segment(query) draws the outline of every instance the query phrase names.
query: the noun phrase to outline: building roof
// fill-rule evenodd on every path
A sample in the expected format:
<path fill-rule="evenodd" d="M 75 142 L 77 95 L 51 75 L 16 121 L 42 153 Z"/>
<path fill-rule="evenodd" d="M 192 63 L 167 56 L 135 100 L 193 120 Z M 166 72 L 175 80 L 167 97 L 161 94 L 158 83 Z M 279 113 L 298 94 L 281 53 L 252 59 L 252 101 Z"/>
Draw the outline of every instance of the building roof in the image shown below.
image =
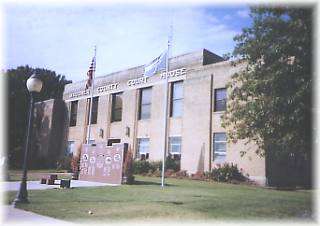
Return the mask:
<path fill-rule="evenodd" d="M 223 58 L 213 53 L 206 49 L 202 49 L 197 51 L 196 51 L 176 56 L 169 59 L 170 70 L 172 70 L 183 67 L 188 67 L 205 65 L 212 64 L 220 62 L 225 60 Z M 125 80 L 137 78 L 142 76 L 144 72 L 144 65 L 139 65 L 141 66 L 134 67 L 104 75 L 95 77 L 94 86 L 100 86 L 105 85 L 109 83 L 120 82 Z M 85 86 L 86 80 L 82 80 L 74 83 L 66 84 L 64 93 L 66 93 L 83 90 Z"/>

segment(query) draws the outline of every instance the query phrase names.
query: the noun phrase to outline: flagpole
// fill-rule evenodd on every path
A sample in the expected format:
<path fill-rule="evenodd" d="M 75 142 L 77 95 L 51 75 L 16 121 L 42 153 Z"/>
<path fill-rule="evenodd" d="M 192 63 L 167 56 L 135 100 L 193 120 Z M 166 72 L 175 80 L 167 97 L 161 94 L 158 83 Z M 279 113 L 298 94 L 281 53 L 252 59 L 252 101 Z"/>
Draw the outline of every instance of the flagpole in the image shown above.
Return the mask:
<path fill-rule="evenodd" d="M 168 133 L 167 135 L 168 125 L 168 94 L 169 86 L 168 79 L 169 63 L 170 49 L 171 45 L 172 33 L 172 25 L 171 23 L 170 29 L 170 33 L 168 39 L 167 47 L 166 66 L 166 73 L 165 86 L 164 105 L 165 105 L 164 112 L 164 140 L 163 155 L 162 168 L 162 172 L 161 187 L 164 188 L 165 172 L 166 151 L 167 147 L 167 140 Z"/>
<path fill-rule="evenodd" d="M 96 66 L 96 46 L 94 46 L 94 65 L 92 75 L 92 80 L 90 93 L 91 95 L 90 99 L 89 116 L 88 129 L 87 138 L 87 142 L 85 143 L 89 144 L 91 133 L 91 123 L 92 111 L 93 99 L 94 85 L 94 81 Z"/>

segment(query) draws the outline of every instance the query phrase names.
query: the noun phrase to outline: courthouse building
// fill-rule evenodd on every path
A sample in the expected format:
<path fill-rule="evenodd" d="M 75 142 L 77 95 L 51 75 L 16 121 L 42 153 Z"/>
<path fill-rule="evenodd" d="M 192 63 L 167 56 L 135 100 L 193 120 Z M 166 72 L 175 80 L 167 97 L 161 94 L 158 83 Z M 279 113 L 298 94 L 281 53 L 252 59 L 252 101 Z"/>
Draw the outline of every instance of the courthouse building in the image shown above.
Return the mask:
<path fill-rule="evenodd" d="M 169 73 L 161 72 L 149 77 L 143 77 L 144 66 L 140 66 L 98 77 L 94 79 L 94 84 L 90 142 L 98 142 L 105 141 L 110 145 L 121 142 L 129 144 L 129 148 L 133 151 L 136 159 L 146 159 L 152 161 L 162 160 L 164 147 L 164 137 L 167 133 L 167 150 L 172 157 L 181 161 L 181 170 L 187 170 L 189 174 L 201 171 L 208 171 L 216 165 L 227 162 L 234 163 L 254 180 L 262 184 L 266 182 L 266 174 L 265 159 L 258 156 L 254 153 L 254 144 L 247 144 L 243 141 L 227 142 L 226 129 L 221 126 L 221 118 L 226 108 L 227 94 L 226 85 L 230 80 L 232 75 L 241 69 L 244 65 L 233 66 L 227 61 L 203 48 L 202 50 L 169 58 Z M 69 118 L 68 122 L 69 126 L 67 136 L 68 148 L 75 154 L 81 151 L 81 145 L 86 142 L 90 104 L 90 89 L 85 90 L 86 80 L 66 85 L 63 98 L 67 105 Z M 168 100 L 164 101 L 166 81 L 167 76 L 169 83 Z M 167 122 L 167 132 L 164 131 L 165 119 L 165 103 L 168 107 Z M 240 151 L 247 151 L 247 154 L 241 158 Z"/>

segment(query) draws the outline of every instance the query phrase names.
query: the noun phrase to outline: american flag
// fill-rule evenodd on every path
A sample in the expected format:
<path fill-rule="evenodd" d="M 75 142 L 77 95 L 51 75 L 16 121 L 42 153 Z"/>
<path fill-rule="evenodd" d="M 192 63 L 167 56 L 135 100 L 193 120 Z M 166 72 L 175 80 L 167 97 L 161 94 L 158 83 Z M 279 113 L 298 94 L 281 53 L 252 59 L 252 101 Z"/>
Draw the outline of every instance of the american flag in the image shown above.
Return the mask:
<path fill-rule="evenodd" d="M 87 77 L 88 77 L 86 84 L 86 89 L 87 89 L 92 86 L 93 74 L 95 70 L 95 57 L 93 57 L 90 67 L 87 73 Z"/>

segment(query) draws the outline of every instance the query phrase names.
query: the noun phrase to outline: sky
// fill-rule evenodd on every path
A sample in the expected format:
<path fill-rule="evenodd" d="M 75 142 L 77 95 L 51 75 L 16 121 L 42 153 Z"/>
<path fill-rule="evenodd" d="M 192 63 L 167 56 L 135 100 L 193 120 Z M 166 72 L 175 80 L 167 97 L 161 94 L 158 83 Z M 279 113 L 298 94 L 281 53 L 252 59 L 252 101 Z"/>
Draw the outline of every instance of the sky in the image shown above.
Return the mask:
<path fill-rule="evenodd" d="M 204 48 L 221 56 L 232 51 L 235 45 L 233 37 L 241 32 L 242 28 L 251 25 L 248 5 L 221 5 L 204 4 L 200 5 L 194 4 L 158 4 L 154 5 L 141 3 L 130 4 L 126 3 L 116 4 L 91 3 L 77 4 L 42 4 L 34 2 L 22 3 L 7 3 L 3 5 L 4 32 L 3 36 L 4 42 L 4 69 L 8 69 L 23 65 L 50 69 L 61 75 L 65 75 L 67 79 L 75 81 L 85 80 L 94 52 L 94 46 L 97 46 L 96 76 L 101 76 L 114 72 L 149 63 L 166 49 L 167 41 L 171 23 L 173 28 L 173 34 L 172 57 Z"/>

